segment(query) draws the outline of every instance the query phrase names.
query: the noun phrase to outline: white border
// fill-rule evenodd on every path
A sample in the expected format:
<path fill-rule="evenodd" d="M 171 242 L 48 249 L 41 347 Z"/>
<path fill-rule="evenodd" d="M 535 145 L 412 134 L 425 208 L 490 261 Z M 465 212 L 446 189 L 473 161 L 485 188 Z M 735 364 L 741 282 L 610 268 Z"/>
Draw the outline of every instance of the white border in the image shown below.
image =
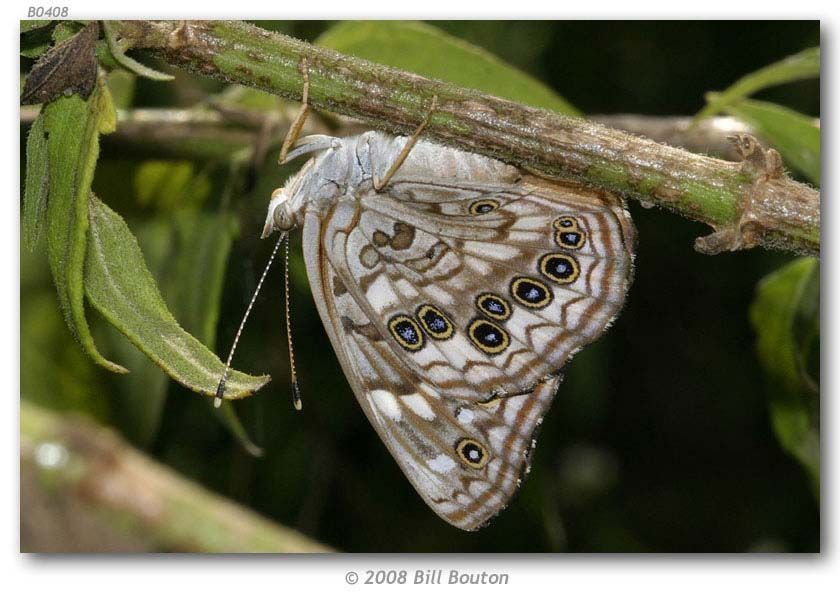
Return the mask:
<path fill-rule="evenodd" d="M 126 557 L 22 556 L 18 554 L 18 470 L 19 322 L 19 294 L 2 296 L 2 363 L 7 391 L 3 403 L 2 484 L 2 587 L 5 597 L 40 598 L 148 600 L 151 592 L 163 593 L 163 598 L 310 598 L 313 592 L 417 598 L 472 594 L 487 598 L 510 598 L 511 594 L 529 594 L 534 598 L 657 598 L 678 599 L 754 598 L 759 599 L 824 598 L 840 589 L 836 543 L 838 532 L 831 499 L 837 498 L 833 435 L 838 431 L 832 363 L 823 366 L 823 556 L 718 555 L 714 556 L 589 556 L 553 555 L 501 556 L 436 556 L 238 557 L 167 556 Z M 341 18 L 529 18 L 538 19 L 741 18 L 824 18 L 823 52 L 825 69 L 823 102 L 829 109 L 821 116 L 828 137 L 823 155 L 828 167 L 833 167 L 834 137 L 831 100 L 837 98 L 833 36 L 835 11 L 828 2 L 756 3 L 737 5 L 731 1 L 713 0 L 688 5 L 671 2 L 624 2 L 548 3 L 529 0 L 502 3 L 425 0 L 420 3 L 385 1 L 368 2 L 328 0 L 313 2 L 273 2 L 245 0 L 222 4 L 146 0 L 140 2 L 66 1 L 74 17 L 144 18 L 219 17 L 336 19 Z M 511 583 L 506 587 L 420 586 L 348 586 L 344 580 L 347 570 L 380 569 L 452 568 L 510 572 Z M 30 3 L 16 1 L 4 5 L 3 60 L 8 106 L 2 139 L 19 139 L 17 72 L 18 21 Z M 2 235 L 2 280 L 19 282 L 18 239 L 19 150 L 8 143 L 3 163 L 7 182 L 17 182 L 6 196 Z M 823 273 L 824 307 L 835 305 L 836 261 L 827 259 Z M 837 322 L 826 317 L 822 356 L 833 360 L 833 341 L 837 339 Z M 827 205 L 825 231 L 835 231 L 835 209 Z M 824 253 L 836 255 L 832 236 L 825 236 Z M 832 188 L 833 168 L 827 168 L 823 190 Z"/>

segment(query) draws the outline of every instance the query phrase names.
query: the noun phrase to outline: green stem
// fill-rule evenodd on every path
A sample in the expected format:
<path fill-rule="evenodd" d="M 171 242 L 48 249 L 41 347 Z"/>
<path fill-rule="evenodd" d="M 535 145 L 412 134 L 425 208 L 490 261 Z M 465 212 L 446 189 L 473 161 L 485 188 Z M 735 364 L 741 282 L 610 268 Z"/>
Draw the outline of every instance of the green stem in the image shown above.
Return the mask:
<path fill-rule="evenodd" d="M 751 164 L 731 162 L 691 153 L 585 120 L 533 108 L 327 50 L 238 21 L 175 22 L 171 21 L 112 21 L 113 32 L 132 47 L 151 49 L 172 65 L 224 81 L 258 88 L 291 99 L 300 100 L 303 86 L 302 65 L 306 63 L 310 81 L 309 103 L 314 107 L 361 119 L 372 127 L 393 133 L 408 134 L 424 119 L 435 95 L 439 101 L 424 135 L 446 144 L 493 157 L 546 177 L 571 178 L 634 198 L 645 205 L 659 205 L 687 218 L 707 223 L 717 232 L 696 247 L 708 253 L 762 245 L 807 254 L 819 254 L 820 239 L 820 192 L 779 174 L 762 171 Z"/>

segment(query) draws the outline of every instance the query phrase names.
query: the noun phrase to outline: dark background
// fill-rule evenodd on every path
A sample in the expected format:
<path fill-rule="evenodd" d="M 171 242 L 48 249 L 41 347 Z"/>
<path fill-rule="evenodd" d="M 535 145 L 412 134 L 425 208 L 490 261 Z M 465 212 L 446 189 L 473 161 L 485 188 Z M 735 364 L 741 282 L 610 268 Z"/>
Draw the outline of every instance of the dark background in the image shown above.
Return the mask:
<path fill-rule="evenodd" d="M 283 316 L 282 269 L 271 272 L 245 334 L 234 366 L 252 373 L 270 373 L 275 380 L 261 393 L 236 405 L 246 426 L 266 452 L 262 459 L 250 458 L 213 416 L 205 401 L 172 383 L 159 432 L 147 449 L 153 456 L 212 489 L 323 542 L 347 551 L 664 552 L 819 551 L 819 506 L 804 470 L 779 447 L 768 418 L 767 399 L 747 313 L 758 280 L 792 257 L 760 249 L 707 257 L 692 251 L 693 238 L 709 232 L 702 226 L 631 202 L 630 209 L 638 230 L 636 274 L 624 312 L 602 339 L 576 355 L 541 430 L 531 473 L 514 502 L 488 527 L 477 533 L 462 533 L 436 517 L 413 490 L 358 407 L 327 341 L 305 280 L 298 234 L 293 237 L 293 328 L 304 409 L 300 414 L 291 408 Z M 693 114 L 702 107 L 704 92 L 723 89 L 745 74 L 819 42 L 819 22 L 490 22 L 434 22 L 445 31 L 480 46 L 547 83 L 585 113 Z M 243 229 L 229 262 L 218 335 L 217 351 L 224 356 L 271 247 L 258 239 L 269 192 L 291 173 L 273 168 L 237 201 Z M 819 83 L 811 81 L 780 87 L 757 96 L 818 117 L 820 108 Z M 126 169 L 124 157 L 102 154 L 94 190 L 122 213 L 134 212 L 130 193 L 114 185 L 107 169 Z M 166 84 L 140 81 L 135 95 L 137 106 L 167 106 L 180 100 Z M 311 41 L 330 23 L 259 23 Z M 178 83 L 211 92 L 219 87 L 188 76 Z M 96 371 L 104 390 L 114 391 L 113 376 Z M 27 390 L 27 364 L 22 361 L 22 389 Z M 22 315 L 31 285 L 22 286 Z M 120 422 L 106 406 L 104 421 Z"/>

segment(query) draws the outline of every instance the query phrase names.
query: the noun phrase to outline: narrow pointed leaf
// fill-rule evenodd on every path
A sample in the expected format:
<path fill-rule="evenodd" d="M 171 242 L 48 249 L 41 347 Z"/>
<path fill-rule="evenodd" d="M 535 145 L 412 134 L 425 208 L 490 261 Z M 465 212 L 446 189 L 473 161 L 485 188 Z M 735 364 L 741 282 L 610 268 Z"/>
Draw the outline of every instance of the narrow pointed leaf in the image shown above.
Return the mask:
<path fill-rule="evenodd" d="M 44 129 L 47 136 L 48 184 L 48 197 L 46 215 L 48 257 L 61 308 L 68 326 L 88 354 L 101 366 L 118 373 L 126 372 L 125 368 L 104 358 L 96 348 L 85 317 L 84 296 L 84 267 L 88 225 L 88 198 L 99 151 L 99 133 L 112 131 L 117 120 L 107 89 L 99 84 L 87 102 L 77 96 L 61 97 L 43 108 Z"/>
<path fill-rule="evenodd" d="M 190 389 L 207 396 L 213 396 L 224 366 L 214 353 L 182 328 L 169 311 L 146 265 L 138 243 L 121 217 L 92 195 L 90 206 L 91 233 L 87 256 L 86 289 L 88 300 L 116 328 L 175 380 Z M 269 381 L 269 376 L 253 376 L 236 371 L 231 371 L 225 395 L 225 399 L 235 399 L 253 394 Z"/>
<path fill-rule="evenodd" d="M 726 90 L 711 97 L 708 103 L 695 117 L 695 122 L 700 119 L 717 114 L 723 111 L 727 105 L 737 102 L 766 88 L 799 80 L 820 77 L 820 47 L 807 49 L 751 73 L 741 78 Z"/>
<path fill-rule="evenodd" d="M 316 44 L 368 60 L 478 90 L 511 100 L 569 115 L 580 115 L 579 111 L 549 87 L 503 61 L 481 48 L 449 35 L 434 27 L 420 22 L 402 21 L 346 21 L 335 25 L 316 40 Z"/>
<path fill-rule="evenodd" d="M 174 76 L 154 70 L 126 55 L 124 50 L 120 46 L 116 39 L 108 21 L 103 21 L 104 30 L 109 49 L 115 61 L 121 66 L 127 70 L 139 76 L 156 81 L 170 81 L 174 79 Z"/>
<path fill-rule="evenodd" d="M 179 246 L 174 260 L 173 273 L 169 285 L 174 299 L 177 303 L 180 322 L 196 334 L 201 341 L 211 348 L 215 347 L 217 325 L 219 319 L 224 278 L 234 237 L 237 231 L 237 223 L 231 214 L 195 214 L 191 211 L 185 211 L 174 220 Z M 237 440 L 245 451 L 256 457 L 262 456 L 263 451 L 250 437 L 232 405 L 226 402 L 217 409 L 213 408 L 214 412 Z"/>
<path fill-rule="evenodd" d="M 148 268 L 159 285 L 161 294 L 174 317 L 185 330 L 193 332 L 198 340 L 210 349 L 214 348 L 225 271 L 237 224 L 234 215 L 224 212 L 210 213 L 193 209 L 179 209 L 172 213 L 166 212 L 135 230 Z M 112 329 L 111 346 L 118 357 L 131 367 L 131 375 L 119 378 L 120 393 L 114 416 L 132 439 L 141 444 L 151 443 L 158 429 L 169 388 L 167 374 L 148 359 L 124 336 Z M 251 455 L 259 456 L 262 450 L 251 440 L 232 407 L 226 401 L 217 411 L 209 400 L 207 405 Z M 187 205 L 199 202 L 207 193 L 201 191 L 204 186 L 191 185 L 192 194 L 200 197 L 184 198 Z M 200 175 L 192 177 L 193 182 L 200 179 Z"/>

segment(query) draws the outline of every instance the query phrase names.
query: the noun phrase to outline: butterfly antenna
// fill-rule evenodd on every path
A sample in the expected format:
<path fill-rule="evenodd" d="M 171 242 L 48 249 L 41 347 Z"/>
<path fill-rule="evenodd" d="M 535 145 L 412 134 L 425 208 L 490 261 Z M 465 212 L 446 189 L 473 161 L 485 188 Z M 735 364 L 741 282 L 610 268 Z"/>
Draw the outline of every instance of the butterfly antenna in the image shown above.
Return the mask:
<path fill-rule="evenodd" d="M 217 409 L 221 406 L 232 360 L 246 322 L 251 312 L 264 281 L 282 242 L 287 236 L 286 232 L 281 233 L 261 276 L 240 324 L 236 334 L 226 361 L 224 370 L 216 391 L 214 399 L 214 405 Z"/>
<path fill-rule="evenodd" d="M 285 263 L 284 274 L 285 308 L 286 326 L 290 365 L 290 369 L 292 388 L 293 404 L 296 410 L 302 410 L 302 403 L 297 378 L 294 357 L 291 328 L 289 278 L 289 241 L 287 236 L 285 240 Z"/>

